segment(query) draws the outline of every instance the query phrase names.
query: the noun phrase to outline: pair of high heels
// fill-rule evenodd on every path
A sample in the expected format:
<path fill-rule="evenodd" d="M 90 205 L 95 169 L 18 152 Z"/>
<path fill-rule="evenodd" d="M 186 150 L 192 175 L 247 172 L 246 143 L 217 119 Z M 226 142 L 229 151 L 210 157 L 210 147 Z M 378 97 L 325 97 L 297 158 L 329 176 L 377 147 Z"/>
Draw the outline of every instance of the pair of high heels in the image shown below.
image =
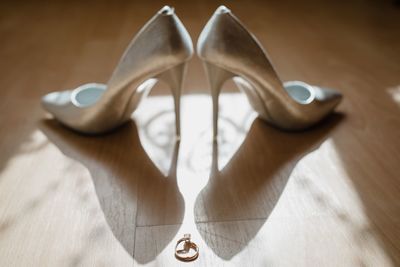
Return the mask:
<path fill-rule="evenodd" d="M 193 45 L 189 34 L 171 7 L 165 6 L 145 24 L 129 45 L 107 84 L 89 83 L 72 90 L 49 93 L 43 97 L 42 102 L 45 109 L 64 125 L 81 133 L 96 134 L 107 132 L 130 120 L 133 111 L 159 80 L 163 81 L 170 87 L 174 100 L 176 127 L 176 136 L 180 137 L 180 100 L 187 63 L 193 55 Z M 328 115 L 338 104 L 342 98 L 341 94 L 333 90 L 310 85 L 299 81 L 282 83 L 263 49 L 257 40 L 225 6 L 219 6 L 198 37 L 197 54 L 202 59 L 210 85 L 213 104 L 213 133 L 216 138 L 218 127 L 218 97 L 225 81 L 232 78 L 234 82 L 247 96 L 251 105 L 264 120 L 280 128 L 290 130 L 299 130 L 312 126 Z"/>

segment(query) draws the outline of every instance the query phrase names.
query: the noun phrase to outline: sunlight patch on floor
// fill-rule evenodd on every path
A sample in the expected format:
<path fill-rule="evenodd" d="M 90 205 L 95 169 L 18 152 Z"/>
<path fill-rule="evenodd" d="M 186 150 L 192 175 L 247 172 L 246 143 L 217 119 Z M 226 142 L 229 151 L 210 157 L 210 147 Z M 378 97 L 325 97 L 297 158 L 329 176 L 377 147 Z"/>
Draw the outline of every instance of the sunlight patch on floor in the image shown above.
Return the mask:
<path fill-rule="evenodd" d="M 395 86 L 387 89 L 387 91 L 394 101 L 400 106 L 400 84 L 399 86 Z"/>

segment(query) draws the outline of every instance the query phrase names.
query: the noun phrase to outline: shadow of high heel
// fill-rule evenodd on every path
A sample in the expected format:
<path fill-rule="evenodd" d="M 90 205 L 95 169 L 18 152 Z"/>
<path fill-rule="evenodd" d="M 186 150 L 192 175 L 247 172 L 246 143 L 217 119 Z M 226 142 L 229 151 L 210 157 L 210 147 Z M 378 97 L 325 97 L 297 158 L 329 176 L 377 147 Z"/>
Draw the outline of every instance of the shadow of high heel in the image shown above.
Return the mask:
<path fill-rule="evenodd" d="M 195 215 L 198 230 L 209 247 L 220 257 L 226 260 L 233 258 L 239 252 L 254 238 L 269 216 L 277 203 L 297 162 L 304 156 L 319 146 L 323 142 L 327 135 L 342 118 L 341 114 L 334 114 L 317 126 L 309 130 L 295 133 L 281 131 L 269 126 L 260 119 L 254 121 L 244 141 L 236 153 L 222 170 L 218 172 L 218 142 L 213 142 L 213 155 L 210 179 L 207 185 L 198 196 L 195 206 Z M 231 225 L 240 223 L 240 228 Z M 251 219 L 251 223 L 243 222 Z"/>
<path fill-rule="evenodd" d="M 40 128 L 50 141 L 56 145 L 63 154 L 83 164 L 90 172 L 98 199 L 107 222 L 114 235 L 129 254 L 133 256 L 135 240 L 135 227 L 142 226 L 173 224 L 179 224 L 183 221 L 184 209 L 184 202 L 177 186 L 176 177 L 176 167 L 179 150 L 179 142 L 175 143 L 170 171 L 166 178 L 148 156 L 141 144 L 135 122 L 130 122 L 116 131 L 106 135 L 90 137 L 76 134 L 62 127 L 54 120 L 43 120 L 40 124 Z M 154 259 L 158 255 L 153 255 L 150 250 L 146 255 L 135 255 L 135 259 L 141 263 L 146 263 Z M 159 250 L 152 250 L 155 254 L 162 250 L 169 242 L 165 242 Z M 176 232 L 171 234 L 170 240 L 175 236 Z"/>

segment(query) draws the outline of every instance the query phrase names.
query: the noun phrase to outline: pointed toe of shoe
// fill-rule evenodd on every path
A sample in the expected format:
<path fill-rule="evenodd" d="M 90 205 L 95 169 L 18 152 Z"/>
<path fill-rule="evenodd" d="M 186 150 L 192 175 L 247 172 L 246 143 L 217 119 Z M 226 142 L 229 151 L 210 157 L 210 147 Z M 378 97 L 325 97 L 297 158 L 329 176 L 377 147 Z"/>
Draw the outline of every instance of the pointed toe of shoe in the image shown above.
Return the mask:
<path fill-rule="evenodd" d="M 326 88 L 316 87 L 316 99 L 327 104 L 327 105 L 331 106 L 332 109 L 336 107 L 341 101 L 343 97 L 343 95 L 339 92 L 335 90 L 328 88 Z"/>
<path fill-rule="evenodd" d="M 44 109 L 55 116 L 57 116 L 58 111 L 62 108 L 70 103 L 71 99 L 71 91 L 61 91 L 59 92 L 55 92 L 49 93 L 43 96 L 42 99 L 42 105 Z"/>

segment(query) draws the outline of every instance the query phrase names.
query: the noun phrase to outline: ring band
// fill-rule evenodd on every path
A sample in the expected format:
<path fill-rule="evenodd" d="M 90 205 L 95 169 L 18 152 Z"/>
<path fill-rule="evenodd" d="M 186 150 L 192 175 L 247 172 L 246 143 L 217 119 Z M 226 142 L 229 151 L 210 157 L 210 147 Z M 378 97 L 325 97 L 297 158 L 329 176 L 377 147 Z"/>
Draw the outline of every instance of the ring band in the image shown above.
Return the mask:
<path fill-rule="evenodd" d="M 178 260 L 187 262 L 192 261 L 197 259 L 199 255 L 199 249 L 197 245 L 189 239 L 191 239 L 191 238 L 190 234 L 185 234 L 184 237 L 178 240 L 175 247 L 175 256 Z M 184 254 L 188 254 L 191 248 L 192 249 L 195 251 L 194 255 L 188 256 L 181 256 Z M 178 250 L 178 247 L 183 241 L 184 243 L 183 249 Z"/>

